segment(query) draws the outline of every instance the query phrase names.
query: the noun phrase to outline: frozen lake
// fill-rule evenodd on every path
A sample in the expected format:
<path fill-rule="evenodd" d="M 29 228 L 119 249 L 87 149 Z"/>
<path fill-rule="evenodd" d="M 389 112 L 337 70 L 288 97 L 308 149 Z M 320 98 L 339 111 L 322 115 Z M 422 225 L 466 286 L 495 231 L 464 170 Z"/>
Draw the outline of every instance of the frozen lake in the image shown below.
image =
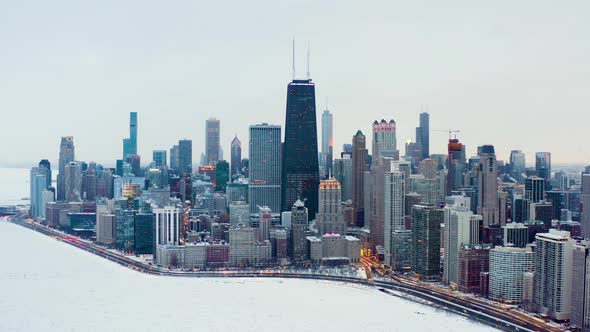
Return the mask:
<path fill-rule="evenodd" d="M 239 331 L 491 331 L 495 329 L 447 312 L 381 293 L 375 289 L 330 282 L 303 280 L 257 279 L 191 279 L 150 276 L 133 271 L 19 226 L 0 220 L 0 250 L 3 260 L 0 270 L 0 331 Z"/>

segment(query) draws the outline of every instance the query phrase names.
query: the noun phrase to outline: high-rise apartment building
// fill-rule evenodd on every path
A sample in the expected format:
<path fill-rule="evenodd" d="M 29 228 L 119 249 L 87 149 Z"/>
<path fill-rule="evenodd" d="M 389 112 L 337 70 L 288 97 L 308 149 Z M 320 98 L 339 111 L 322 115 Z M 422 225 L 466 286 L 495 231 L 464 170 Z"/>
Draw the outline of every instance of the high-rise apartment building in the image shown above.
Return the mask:
<path fill-rule="evenodd" d="M 465 162 L 463 154 L 464 150 L 464 146 L 460 143 L 458 139 L 454 138 L 455 139 L 449 139 L 448 148 L 447 171 L 447 180 L 446 187 L 448 195 L 453 191 L 461 187 L 463 183 L 463 174 L 465 166 Z"/>
<path fill-rule="evenodd" d="M 528 227 L 521 223 L 512 222 L 502 226 L 503 232 L 503 242 L 504 240 L 503 246 L 507 247 L 511 246 L 512 247 L 517 247 L 524 248 L 529 243 L 528 238 Z"/>
<path fill-rule="evenodd" d="M 52 187 L 52 175 L 51 164 L 48 159 L 44 159 L 40 161 L 38 165 L 39 167 L 40 168 L 45 171 L 46 175 L 46 188 L 48 188 Z"/>
<path fill-rule="evenodd" d="M 460 267 L 460 251 L 462 247 L 470 245 L 477 245 L 481 242 L 479 237 L 480 229 L 480 225 L 482 218 L 480 215 L 474 215 L 470 209 L 469 197 L 457 197 L 454 204 L 444 208 L 444 244 L 443 281 L 447 284 L 452 284 L 457 285 L 459 281 Z"/>
<path fill-rule="evenodd" d="M 377 203 L 383 206 L 382 211 L 383 211 L 382 224 L 380 219 L 375 220 L 375 223 L 371 222 L 371 234 L 372 246 L 383 245 L 385 250 L 384 259 L 387 265 L 391 265 L 395 259 L 395 250 L 396 246 L 394 232 L 405 230 L 404 224 L 405 218 L 405 174 L 399 170 L 399 164 L 393 164 L 384 169 L 382 183 L 375 184 L 384 187 L 382 197 L 383 203 Z M 377 201 L 381 197 L 376 197 Z"/>
<path fill-rule="evenodd" d="M 321 153 L 322 159 L 320 162 L 323 166 L 324 172 L 324 176 L 328 176 L 332 173 L 333 161 L 333 116 L 327 108 L 322 114 L 322 132 Z"/>
<path fill-rule="evenodd" d="M 555 320 L 565 320 L 570 319 L 572 295 L 572 266 L 573 248 L 576 242 L 570 238 L 570 233 L 566 231 L 558 231 L 554 229 L 550 229 L 548 233 L 540 233 L 535 236 L 536 246 L 534 257 L 534 301 L 533 306 L 536 312 L 546 315 Z"/>
<path fill-rule="evenodd" d="M 271 125 L 264 123 L 250 126 L 249 130 L 250 134 L 249 149 L 249 171 L 250 175 L 249 190 L 248 194 L 250 206 L 250 213 L 258 213 L 258 206 L 268 206 L 275 213 L 280 213 L 281 187 L 281 127 L 277 125 Z"/>
<path fill-rule="evenodd" d="M 320 235 L 331 233 L 346 235 L 346 226 L 344 219 L 342 208 L 342 188 L 340 183 L 334 178 L 320 181 L 319 194 L 319 208 L 317 216 L 317 227 Z"/>
<path fill-rule="evenodd" d="M 304 204 L 301 200 L 297 200 L 291 210 L 291 244 L 292 242 L 291 250 L 293 262 L 301 262 L 307 260 L 308 256 L 307 251 L 307 242 L 306 235 L 308 228 L 308 211 Z"/>
<path fill-rule="evenodd" d="M 581 219 L 582 235 L 586 238 L 590 238 L 590 174 L 584 172 L 581 177 L 582 177 L 581 198 L 582 208 Z"/>
<path fill-rule="evenodd" d="M 590 241 L 584 241 L 574 246 L 572 264 L 572 299 L 571 324 L 579 328 L 581 332 L 586 332 L 590 331 Z"/>
<path fill-rule="evenodd" d="M 205 134 L 206 132 L 205 143 L 205 161 L 206 165 L 216 165 L 220 158 L 220 120 L 212 118 L 207 120 L 206 121 L 206 127 Z"/>
<path fill-rule="evenodd" d="M 412 243 L 413 247 L 412 256 L 412 270 L 422 279 L 432 281 L 440 279 L 440 249 L 441 239 L 440 228 L 444 218 L 444 211 L 431 205 L 414 205 L 412 208 Z"/>
<path fill-rule="evenodd" d="M 489 297 L 496 301 L 513 304 L 518 304 L 522 302 L 523 290 L 523 277 L 524 273 L 533 271 L 533 252 L 530 247 L 524 248 L 504 247 L 498 246 L 490 250 L 489 273 Z"/>
<path fill-rule="evenodd" d="M 281 201 L 282 211 L 288 211 L 297 200 L 304 200 L 309 212 L 310 219 L 314 219 L 318 209 L 319 166 L 318 161 L 318 147 L 315 99 L 315 85 L 310 79 L 305 80 L 294 80 L 288 85 L 286 109 L 285 138 L 283 147 L 282 180 L 282 190 Z"/>
<path fill-rule="evenodd" d="M 354 213 L 354 222 L 356 226 L 360 227 L 364 226 L 364 174 L 367 170 L 367 159 L 368 151 L 366 148 L 366 138 L 360 130 L 353 136 L 352 153 L 352 197 Z"/>
<path fill-rule="evenodd" d="M 130 155 L 138 155 L 137 148 L 137 133 L 138 125 L 137 112 L 130 112 L 130 125 L 129 129 L 130 131 L 129 138 L 123 139 L 123 159 L 127 158 Z"/>
<path fill-rule="evenodd" d="M 39 167 L 33 167 L 30 171 L 30 215 L 35 218 L 44 218 L 45 216 L 46 193 L 50 193 L 47 189 L 47 182 L 46 180 L 48 175 L 46 169 Z"/>
<path fill-rule="evenodd" d="M 372 152 L 373 161 L 381 157 L 381 156 L 390 157 L 395 159 L 399 159 L 399 152 L 397 149 L 396 123 L 392 118 L 389 122 L 383 119 L 380 122 L 376 120 L 373 122 L 372 133 L 373 131 Z"/>

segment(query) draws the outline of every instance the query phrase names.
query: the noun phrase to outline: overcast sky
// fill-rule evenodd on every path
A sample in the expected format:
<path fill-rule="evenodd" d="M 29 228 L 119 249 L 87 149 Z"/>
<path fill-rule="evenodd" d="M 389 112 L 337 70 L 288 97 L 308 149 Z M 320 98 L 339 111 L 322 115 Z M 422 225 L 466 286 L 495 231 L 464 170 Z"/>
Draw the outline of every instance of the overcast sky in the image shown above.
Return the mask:
<path fill-rule="evenodd" d="M 236 133 L 247 151 L 249 124 L 267 122 L 284 126 L 286 87 L 291 78 L 291 38 L 297 37 L 297 77 L 305 77 L 307 40 L 311 45 L 311 75 L 316 84 L 318 120 L 327 100 L 334 115 L 334 141 L 337 154 L 359 128 L 369 136 L 372 120 L 394 118 L 398 125 L 398 143 L 403 154 L 403 142 L 413 137 L 421 109 L 427 106 L 431 119 L 431 153 L 445 153 L 448 128 L 460 130 L 459 138 L 468 146 L 468 154 L 473 154 L 477 145 L 494 144 L 499 159 L 507 160 L 510 149 L 523 149 L 531 163 L 535 151 L 552 151 L 554 163 L 590 163 L 589 130 L 590 114 L 590 2 L 586 1 L 325 1 L 60 1 L 20 1 L 4 3 L 0 11 L 0 110 L 2 117 L 0 165 L 28 165 L 44 158 L 57 162 L 60 136 L 72 135 L 75 139 L 76 159 L 111 164 L 122 155 L 122 139 L 128 136 L 128 112 L 139 112 L 139 151 L 143 161 L 150 161 L 152 149 L 168 149 L 180 138 L 192 138 L 195 164 L 203 150 L 205 120 L 210 117 L 221 119 L 222 145 L 227 160 L 231 140 Z"/>

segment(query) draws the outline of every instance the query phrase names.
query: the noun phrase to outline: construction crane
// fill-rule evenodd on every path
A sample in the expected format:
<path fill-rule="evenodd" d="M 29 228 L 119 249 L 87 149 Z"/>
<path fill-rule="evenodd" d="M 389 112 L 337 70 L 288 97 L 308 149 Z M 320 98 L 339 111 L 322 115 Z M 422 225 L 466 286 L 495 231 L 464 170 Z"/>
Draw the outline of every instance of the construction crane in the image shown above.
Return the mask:
<path fill-rule="evenodd" d="M 450 129 L 446 130 L 433 130 L 431 131 L 438 132 L 444 132 L 448 133 L 449 137 L 449 140 L 453 139 L 452 138 L 456 139 L 457 137 L 457 133 L 460 133 L 460 130 L 455 130 Z M 454 133 L 454 138 L 453 136 Z"/>

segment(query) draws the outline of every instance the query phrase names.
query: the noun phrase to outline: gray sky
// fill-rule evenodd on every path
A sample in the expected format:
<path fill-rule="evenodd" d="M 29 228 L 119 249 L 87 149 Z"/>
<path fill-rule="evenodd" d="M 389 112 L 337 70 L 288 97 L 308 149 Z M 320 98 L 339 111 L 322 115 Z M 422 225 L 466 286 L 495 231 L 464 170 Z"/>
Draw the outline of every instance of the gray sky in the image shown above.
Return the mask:
<path fill-rule="evenodd" d="M 203 150 L 205 120 L 210 117 L 221 119 L 222 145 L 227 159 L 232 136 L 237 133 L 247 151 L 249 124 L 265 122 L 284 125 L 286 86 L 291 78 L 291 37 L 297 37 L 297 76 L 305 77 L 307 40 L 311 42 L 311 73 L 316 85 L 318 119 L 327 97 L 334 116 L 335 151 L 339 153 L 343 143 L 349 143 L 357 128 L 368 134 L 373 119 L 394 118 L 398 124 L 398 141 L 403 154 L 403 142 L 413 137 L 421 107 L 426 104 L 431 115 L 431 153 L 444 153 L 448 128 L 458 129 L 470 156 L 478 144 L 495 144 L 499 159 L 507 159 L 510 149 L 523 149 L 531 162 L 535 151 L 552 151 L 554 163 L 584 163 L 590 161 L 587 126 L 590 122 L 590 2 L 586 1 L 329 1 L 99 1 L 14 1 L 3 4 L 0 13 L 0 110 L 2 118 L 0 165 L 37 162 L 41 157 L 57 161 L 60 136 L 74 135 L 77 159 L 112 164 L 122 153 L 122 139 L 128 135 L 128 111 L 139 111 L 139 151 L 144 161 L 151 160 L 152 149 L 169 149 L 180 137 L 193 139 L 195 163 Z"/>

